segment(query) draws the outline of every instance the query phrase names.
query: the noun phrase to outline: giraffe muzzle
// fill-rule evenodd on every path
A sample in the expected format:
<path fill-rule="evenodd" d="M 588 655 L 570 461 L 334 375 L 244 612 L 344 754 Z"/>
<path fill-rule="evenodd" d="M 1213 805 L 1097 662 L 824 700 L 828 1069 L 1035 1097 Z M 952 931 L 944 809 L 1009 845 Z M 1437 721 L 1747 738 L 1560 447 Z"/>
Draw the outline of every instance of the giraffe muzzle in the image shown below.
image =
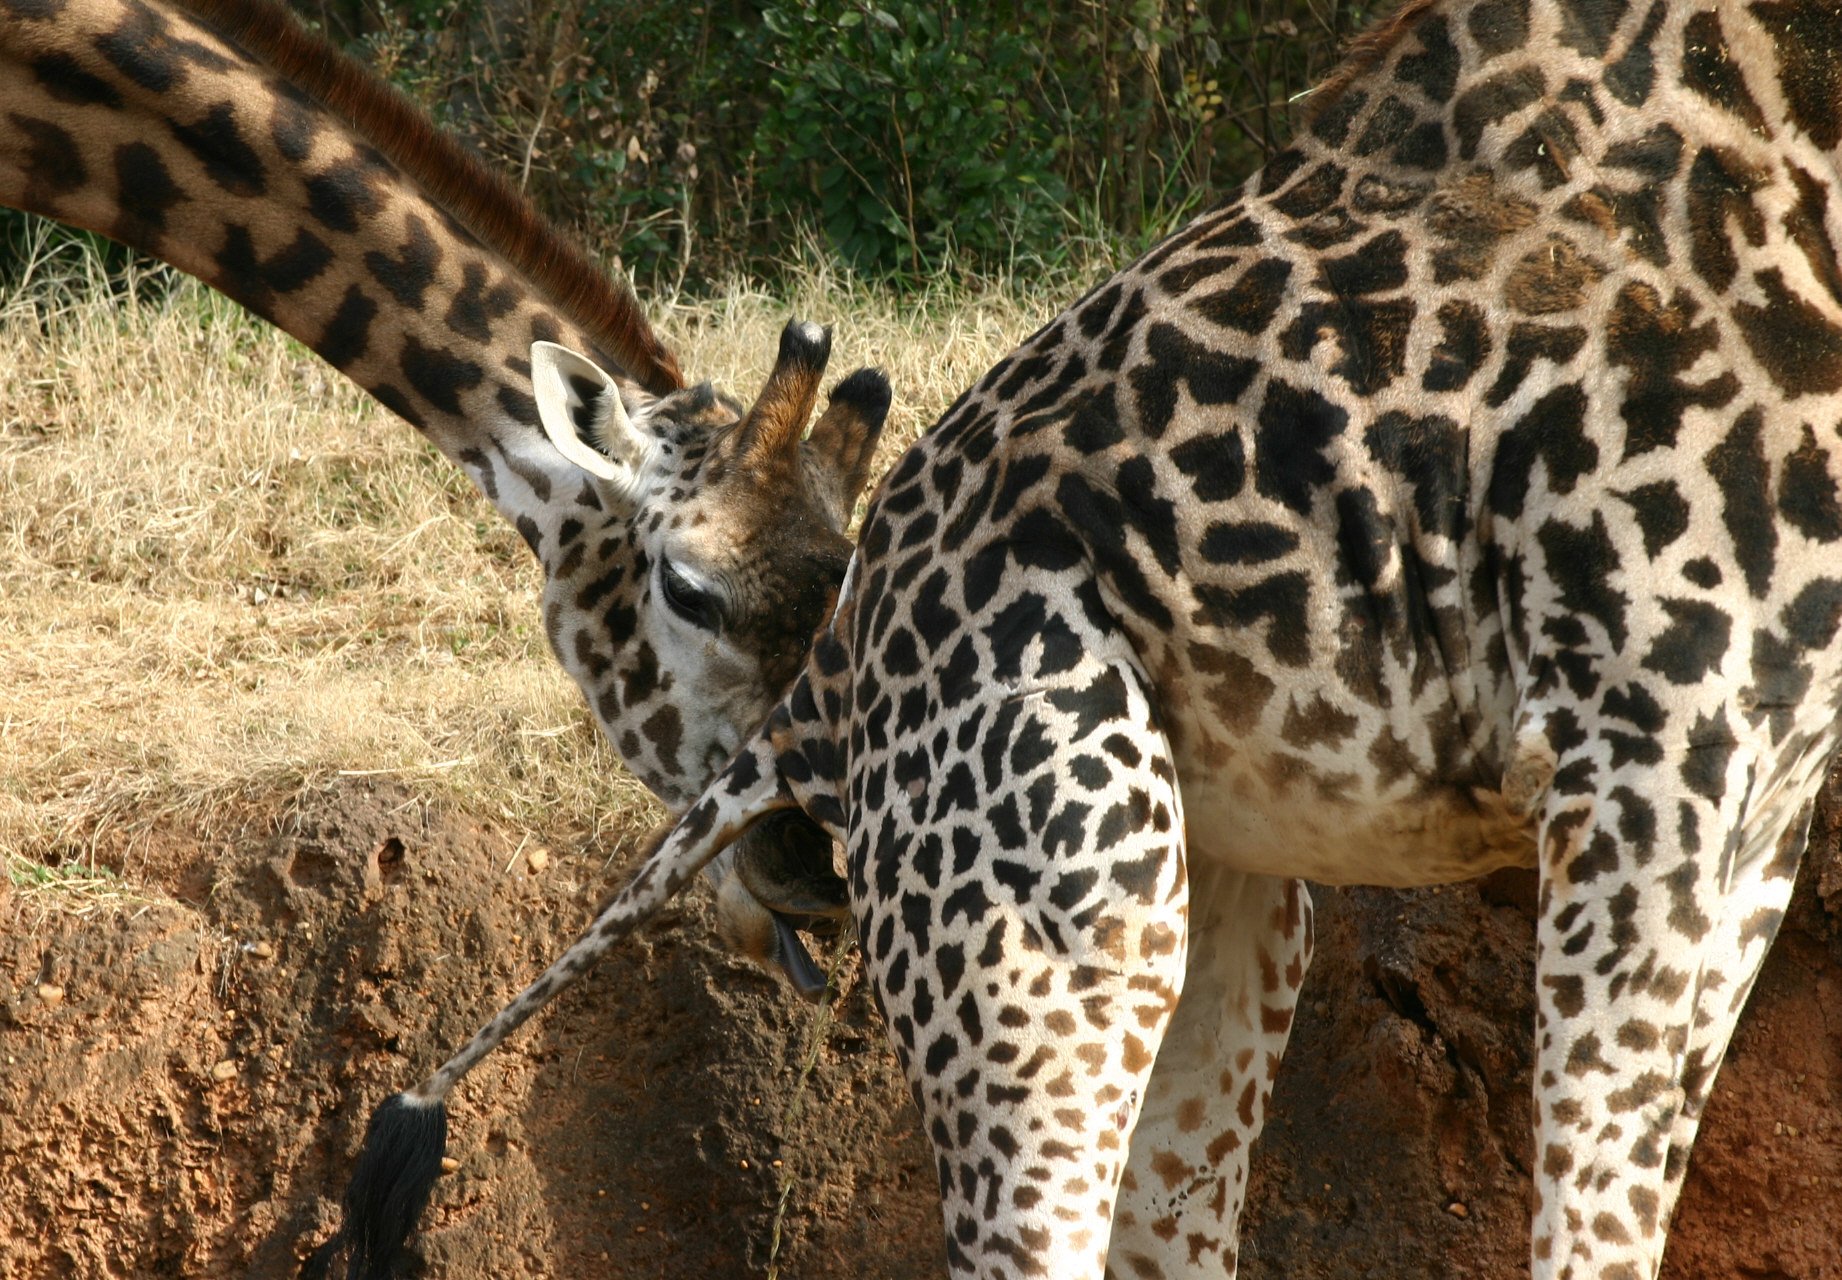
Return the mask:
<path fill-rule="evenodd" d="M 735 872 L 744 889 L 772 914 L 775 936 L 774 958 L 793 987 L 805 998 L 815 1001 L 823 997 L 826 981 L 800 935 L 800 930 L 817 931 L 835 927 L 849 917 L 848 887 L 833 869 L 833 842 L 823 830 L 797 811 L 787 811 L 766 817 L 747 832 L 735 847 Z"/>

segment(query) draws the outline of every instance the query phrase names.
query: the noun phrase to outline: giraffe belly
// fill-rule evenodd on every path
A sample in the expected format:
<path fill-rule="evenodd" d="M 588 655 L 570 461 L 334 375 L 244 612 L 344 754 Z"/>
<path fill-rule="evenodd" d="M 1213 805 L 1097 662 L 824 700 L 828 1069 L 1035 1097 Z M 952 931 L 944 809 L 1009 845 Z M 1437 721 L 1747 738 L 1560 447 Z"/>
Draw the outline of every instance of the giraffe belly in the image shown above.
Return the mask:
<path fill-rule="evenodd" d="M 1447 685 L 1427 684 L 1415 697 L 1409 678 L 1382 665 L 1390 687 L 1387 711 L 1344 696 L 1331 679 L 1294 679 L 1292 687 L 1268 700 L 1258 714 L 1235 718 L 1237 704 L 1226 700 L 1168 701 L 1166 723 L 1178 763 L 1191 854 L 1242 871 L 1310 879 L 1321 883 L 1406 886 L 1456 882 L 1508 866 L 1534 866 L 1536 850 L 1534 815 L 1552 772 L 1552 759 L 1540 753 L 1524 762 L 1517 747 L 1489 729 L 1512 718 L 1498 704 L 1509 696 L 1507 689 L 1474 686 L 1479 708 L 1463 709 Z"/>
<path fill-rule="evenodd" d="M 1360 884 L 1405 887 L 1454 882 L 1510 866 L 1534 866 L 1536 847 L 1534 821 L 1523 808 L 1499 791 L 1455 785 L 1421 786 L 1404 795 L 1330 794 L 1295 778 L 1273 778 L 1273 769 L 1238 763 L 1222 769 L 1181 772 L 1189 855 L 1245 872 L 1310 879 L 1325 884 Z"/>

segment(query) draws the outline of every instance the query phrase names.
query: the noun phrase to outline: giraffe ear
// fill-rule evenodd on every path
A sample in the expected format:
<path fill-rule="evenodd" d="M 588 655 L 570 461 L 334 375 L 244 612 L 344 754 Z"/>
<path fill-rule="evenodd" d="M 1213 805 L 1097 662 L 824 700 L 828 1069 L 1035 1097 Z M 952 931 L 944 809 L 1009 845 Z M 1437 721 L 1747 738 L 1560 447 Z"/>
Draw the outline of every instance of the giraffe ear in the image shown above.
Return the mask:
<path fill-rule="evenodd" d="M 553 342 L 533 342 L 531 357 L 533 390 L 541 425 L 558 452 L 568 461 L 604 481 L 633 482 L 648 450 L 648 442 L 629 419 L 618 382 L 592 361 Z"/>

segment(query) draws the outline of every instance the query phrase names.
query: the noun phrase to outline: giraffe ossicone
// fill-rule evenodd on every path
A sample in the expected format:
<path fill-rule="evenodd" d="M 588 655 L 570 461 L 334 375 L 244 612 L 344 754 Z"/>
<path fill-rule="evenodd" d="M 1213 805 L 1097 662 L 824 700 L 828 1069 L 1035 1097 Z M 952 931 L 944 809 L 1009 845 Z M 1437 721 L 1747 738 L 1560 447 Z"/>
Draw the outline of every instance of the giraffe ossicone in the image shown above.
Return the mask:
<path fill-rule="evenodd" d="M 792 687 L 577 944 L 413 1094 L 424 1129 L 465 1072 L 757 821 L 798 811 L 846 846 L 850 903 L 868 971 L 935 1150 L 950 1269 L 961 1276 L 1233 1276 L 1248 1168 L 1313 947 L 1308 880 L 1430 885 L 1517 864 L 1539 871 L 1533 1268 L 1535 1280 L 1650 1280 L 1661 1262 L 1671 1212 L 1717 1066 L 1784 910 L 1842 722 L 1842 12 L 1830 0 L 1415 0 L 1359 43 L 1290 144 L 1240 191 L 1081 299 L 991 371 L 898 461 L 874 494 L 839 600 Z M 340 1245 L 411 1228 L 377 1193 L 428 1190 L 379 1173 L 388 1152 L 366 1150 Z"/>

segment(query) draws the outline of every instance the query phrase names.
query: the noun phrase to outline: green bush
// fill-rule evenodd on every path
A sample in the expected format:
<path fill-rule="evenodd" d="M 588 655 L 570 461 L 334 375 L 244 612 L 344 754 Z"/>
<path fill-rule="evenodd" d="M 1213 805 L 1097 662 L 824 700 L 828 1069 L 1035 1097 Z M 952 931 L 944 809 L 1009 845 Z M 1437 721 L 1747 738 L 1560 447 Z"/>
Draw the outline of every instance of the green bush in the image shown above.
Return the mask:
<path fill-rule="evenodd" d="M 522 178 L 541 202 L 651 287 L 690 287 L 742 273 L 758 277 L 818 246 L 866 275 L 909 282 L 1132 254 L 1241 181 L 1287 137 L 1293 98 L 1327 70 L 1368 6 L 1355 0 L 1088 0 L 1076 5 L 1014 0 L 295 0 L 484 151 Z"/>
<path fill-rule="evenodd" d="M 1241 181 L 1288 135 L 1291 99 L 1325 71 L 1366 7 L 1357 0 L 1083 0 L 1078 4 L 983 0 L 293 0 L 301 14 L 411 94 L 445 126 L 516 178 L 552 214 L 651 289 L 693 289 L 740 275 L 759 279 L 820 249 L 866 276 L 905 284 L 1127 258 Z M 17 226 L 0 217 L 0 235 L 18 238 Z"/>
<path fill-rule="evenodd" d="M 883 6 L 823 0 L 782 0 L 761 10 L 772 99 L 755 135 L 755 154 L 764 171 L 775 211 L 787 220 L 816 219 L 827 245 L 847 263 L 866 274 L 924 276 L 954 258 L 988 267 L 1005 263 L 1023 248 L 1051 245 L 1069 230 L 1067 191 L 1056 165 L 1062 139 L 1052 118 L 1034 110 L 1020 88 L 1042 80 L 1045 62 L 1028 37 L 987 16 L 971 19 L 950 6 L 892 0 Z"/>

